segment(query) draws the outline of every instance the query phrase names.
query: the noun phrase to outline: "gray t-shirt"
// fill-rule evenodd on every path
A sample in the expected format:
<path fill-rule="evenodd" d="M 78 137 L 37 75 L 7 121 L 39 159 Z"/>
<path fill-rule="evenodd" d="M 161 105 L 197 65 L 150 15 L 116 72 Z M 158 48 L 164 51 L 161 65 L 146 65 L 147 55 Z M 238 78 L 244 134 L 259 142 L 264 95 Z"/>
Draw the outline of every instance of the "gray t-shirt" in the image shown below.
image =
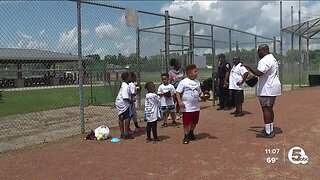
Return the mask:
<path fill-rule="evenodd" d="M 184 71 L 181 69 L 177 70 L 173 68 L 171 69 L 170 69 L 168 73 L 169 75 L 169 80 L 170 84 L 171 84 L 176 88 L 177 88 L 180 81 L 184 79 Z"/>

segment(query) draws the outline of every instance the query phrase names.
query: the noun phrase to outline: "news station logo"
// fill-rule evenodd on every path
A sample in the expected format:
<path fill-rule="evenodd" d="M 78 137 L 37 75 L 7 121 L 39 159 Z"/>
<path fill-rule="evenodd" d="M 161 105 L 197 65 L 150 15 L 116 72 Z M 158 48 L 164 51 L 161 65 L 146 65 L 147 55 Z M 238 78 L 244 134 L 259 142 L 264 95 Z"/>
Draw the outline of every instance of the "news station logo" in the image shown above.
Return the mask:
<path fill-rule="evenodd" d="M 298 164 L 302 164 L 304 165 L 308 163 L 309 159 L 309 157 L 308 157 L 303 149 L 299 147 L 294 147 L 290 149 L 288 153 L 288 158 L 291 163 L 298 165 Z"/>

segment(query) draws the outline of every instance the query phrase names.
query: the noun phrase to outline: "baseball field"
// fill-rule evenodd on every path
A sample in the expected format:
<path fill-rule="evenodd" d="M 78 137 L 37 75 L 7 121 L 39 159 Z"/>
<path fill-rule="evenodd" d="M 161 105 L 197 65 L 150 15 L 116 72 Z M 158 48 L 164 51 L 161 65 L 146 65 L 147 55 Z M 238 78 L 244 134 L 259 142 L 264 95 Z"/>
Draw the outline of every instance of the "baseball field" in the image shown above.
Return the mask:
<path fill-rule="evenodd" d="M 288 92 L 277 98 L 275 106 L 275 125 L 276 137 L 269 139 L 256 138 L 255 134 L 263 129 L 262 113 L 257 98 L 246 101 L 243 106 L 246 115 L 241 117 L 233 117 L 229 111 L 217 111 L 215 107 L 210 106 L 212 102 L 202 103 L 202 107 L 199 124 L 195 132 L 198 140 L 186 145 L 182 144 L 183 132 L 182 127 L 178 128 L 170 126 L 166 128 L 160 128 L 161 121 L 158 125 L 158 133 L 162 142 L 154 144 L 145 142 L 145 134 L 135 134 L 135 140 L 123 140 L 118 143 L 113 143 L 109 140 L 102 141 L 84 140 L 85 135 L 75 136 L 58 141 L 13 151 L 5 152 L 0 155 L 0 179 L 318 179 L 320 163 L 320 87 L 313 88 L 305 88 Z M 111 128 L 111 135 L 117 137 L 119 133 L 117 128 Z"/>

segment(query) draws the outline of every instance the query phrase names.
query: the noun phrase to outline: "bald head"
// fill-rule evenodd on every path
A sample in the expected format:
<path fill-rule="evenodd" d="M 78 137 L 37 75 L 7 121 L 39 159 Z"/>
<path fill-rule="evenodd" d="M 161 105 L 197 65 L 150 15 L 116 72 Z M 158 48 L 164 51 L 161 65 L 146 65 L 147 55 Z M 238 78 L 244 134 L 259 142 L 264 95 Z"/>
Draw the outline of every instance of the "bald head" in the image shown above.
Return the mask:
<path fill-rule="evenodd" d="M 258 55 L 260 59 L 264 57 L 265 55 L 270 54 L 269 47 L 267 44 L 261 44 L 260 46 L 259 44 L 258 51 Z"/>

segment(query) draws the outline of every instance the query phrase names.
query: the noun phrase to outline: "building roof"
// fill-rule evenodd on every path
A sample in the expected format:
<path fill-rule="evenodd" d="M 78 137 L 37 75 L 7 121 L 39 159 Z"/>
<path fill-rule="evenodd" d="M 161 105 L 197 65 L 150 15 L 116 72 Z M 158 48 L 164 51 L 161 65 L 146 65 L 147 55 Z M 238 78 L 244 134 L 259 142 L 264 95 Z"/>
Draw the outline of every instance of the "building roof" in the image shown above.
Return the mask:
<path fill-rule="evenodd" d="M 320 34 L 319 36 L 320 28 L 320 17 L 302 23 L 287 27 L 282 29 L 282 31 L 292 34 L 293 32 L 296 36 L 300 36 L 298 35 L 301 34 L 302 37 L 306 39 L 320 39 Z M 300 30 L 300 33 L 299 32 Z"/>
<path fill-rule="evenodd" d="M 43 50 L 31 49 L 26 49 L 6 48 L 0 48 L 0 63 L 4 64 L 5 63 L 50 63 L 67 62 L 71 62 L 78 61 L 78 57 L 79 56 L 70 54 L 55 52 L 47 51 Z M 91 60 L 91 58 L 87 57 L 83 57 L 83 60 Z"/>

